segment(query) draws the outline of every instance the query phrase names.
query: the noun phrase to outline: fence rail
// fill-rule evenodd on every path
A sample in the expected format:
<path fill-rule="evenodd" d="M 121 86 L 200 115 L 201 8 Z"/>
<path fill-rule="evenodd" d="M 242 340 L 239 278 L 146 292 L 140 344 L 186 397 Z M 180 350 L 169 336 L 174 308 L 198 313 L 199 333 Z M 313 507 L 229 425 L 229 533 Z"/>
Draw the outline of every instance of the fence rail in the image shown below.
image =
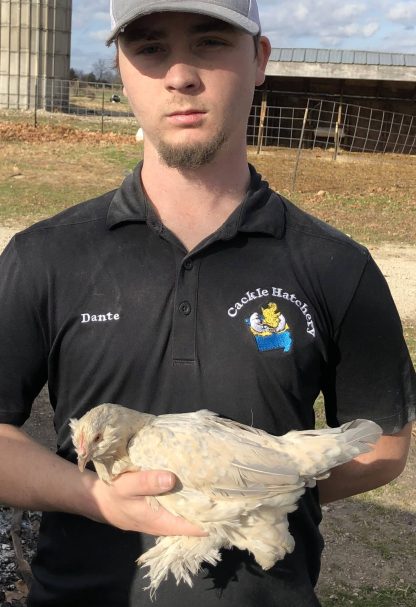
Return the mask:
<path fill-rule="evenodd" d="M 253 105 L 248 124 L 248 144 L 256 146 L 260 152 L 262 147 L 314 148 L 334 149 L 335 158 L 340 150 L 352 152 L 373 152 L 407 154 L 416 154 L 416 116 L 334 101 L 310 98 L 297 108 L 267 105 L 267 93 L 263 93 L 262 104 Z M 72 117 L 96 119 L 97 128 L 104 130 L 127 130 L 132 133 L 138 127 L 121 85 L 38 78 L 11 78 L 0 75 L 0 108 L 30 112 L 35 123 L 55 118 Z"/>

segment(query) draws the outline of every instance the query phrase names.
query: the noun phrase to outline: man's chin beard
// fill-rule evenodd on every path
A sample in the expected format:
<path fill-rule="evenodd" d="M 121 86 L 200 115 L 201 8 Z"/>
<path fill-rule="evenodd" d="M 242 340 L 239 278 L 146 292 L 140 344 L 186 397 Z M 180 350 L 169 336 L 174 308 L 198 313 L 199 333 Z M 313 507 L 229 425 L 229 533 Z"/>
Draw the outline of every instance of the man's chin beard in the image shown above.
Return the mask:
<path fill-rule="evenodd" d="M 157 150 L 161 159 L 168 167 L 178 169 L 196 169 L 211 163 L 227 139 L 225 131 L 219 131 L 210 141 L 197 143 L 170 144 L 162 140 L 158 142 Z"/>

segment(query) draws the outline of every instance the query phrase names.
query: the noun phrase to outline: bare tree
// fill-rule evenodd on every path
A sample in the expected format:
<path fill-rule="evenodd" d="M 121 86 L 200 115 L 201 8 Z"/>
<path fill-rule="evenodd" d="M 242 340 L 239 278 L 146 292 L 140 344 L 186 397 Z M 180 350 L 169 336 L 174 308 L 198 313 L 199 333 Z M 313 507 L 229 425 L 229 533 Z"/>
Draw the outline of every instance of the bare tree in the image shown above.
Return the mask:
<path fill-rule="evenodd" d="M 92 66 L 92 71 L 95 75 L 97 82 L 112 82 L 114 78 L 113 70 L 108 64 L 106 60 L 102 59 L 98 59 Z"/>

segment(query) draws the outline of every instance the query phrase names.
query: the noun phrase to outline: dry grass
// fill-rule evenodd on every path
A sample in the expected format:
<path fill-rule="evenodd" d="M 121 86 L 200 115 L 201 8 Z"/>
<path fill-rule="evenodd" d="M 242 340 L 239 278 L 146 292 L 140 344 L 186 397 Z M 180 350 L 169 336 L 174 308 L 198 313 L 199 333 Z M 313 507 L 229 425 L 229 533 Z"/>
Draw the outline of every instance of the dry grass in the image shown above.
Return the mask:
<path fill-rule="evenodd" d="M 142 156 L 142 146 L 137 144 L 133 137 L 110 134 L 102 135 L 95 132 L 83 131 L 61 126 L 55 130 L 51 125 L 36 129 L 32 126 L 0 124 L 0 220 L 3 224 L 14 225 L 26 225 L 60 211 L 76 203 L 117 187 L 124 177 L 133 167 Z"/>
<path fill-rule="evenodd" d="M 357 240 L 369 243 L 386 242 L 416 243 L 416 157 L 410 156 L 372 154 L 341 154 L 335 162 L 332 158 L 332 153 L 320 150 L 302 151 L 295 191 L 291 190 L 296 154 L 296 150 L 277 150 L 272 153 L 265 152 L 258 156 L 252 151 L 250 159 L 268 180 L 272 187 L 291 199 L 304 209 L 345 232 Z"/>
<path fill-rule="evenodd" d="M 248 156 L 272 187 L 289 197 L 300 206 L 349 234 L 355 239 L 368 243 L 387 242 L 416 243 L 416 157 L 388 155 L 341 154 L 335 163 L 332 159 L 332 153 L 319 150 L 302 150 L 295 192 L 291 190 L 297 150 L 266 150 L 258 157 L 251 148 Z M 118 186 L 124 176 L 142 156 L 142 147 L 136 143 L 133 136 L 99 133 L 66 126 L 42 125 L 36 129 L 32 126 L 8 121 L 0 122 L 0 219 L 26 223 L 42 218 L 73 204 Z"/>

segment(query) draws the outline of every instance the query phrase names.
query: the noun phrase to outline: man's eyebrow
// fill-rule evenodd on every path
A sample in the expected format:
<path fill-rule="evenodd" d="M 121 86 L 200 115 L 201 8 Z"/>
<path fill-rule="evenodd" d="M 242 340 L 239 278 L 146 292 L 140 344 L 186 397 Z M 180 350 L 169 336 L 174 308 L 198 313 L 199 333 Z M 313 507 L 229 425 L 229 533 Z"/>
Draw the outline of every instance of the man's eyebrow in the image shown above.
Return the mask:
<path fill-rule="evenodd" d="M 127 28 L 122 34 L 123 37 L 126 42 L 130 42 L 144 40 L 150 40 L 148 41 L 164 39 L 167 35 L 167 32 L 163 30 L 152 29 L 146 28 L 140 28 L 132 26 Z"/>

